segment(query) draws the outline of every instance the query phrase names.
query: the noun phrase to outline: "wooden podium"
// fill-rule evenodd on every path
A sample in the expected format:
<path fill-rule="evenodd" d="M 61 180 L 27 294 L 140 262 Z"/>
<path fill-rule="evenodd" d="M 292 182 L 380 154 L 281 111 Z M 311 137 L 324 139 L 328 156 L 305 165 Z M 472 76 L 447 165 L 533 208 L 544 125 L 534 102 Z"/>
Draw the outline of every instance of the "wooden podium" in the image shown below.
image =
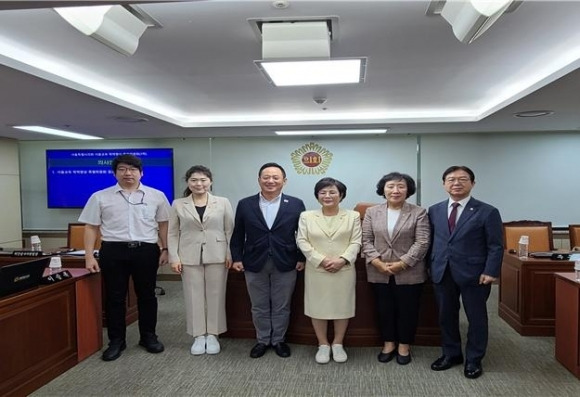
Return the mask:
<path fill-rule="evenodd" d="M 574 273 L 556 273 L 555 318 L 555 356 L 558 361 L 578 378 L 580 379 L 580 282 L 577 282 Z"/>

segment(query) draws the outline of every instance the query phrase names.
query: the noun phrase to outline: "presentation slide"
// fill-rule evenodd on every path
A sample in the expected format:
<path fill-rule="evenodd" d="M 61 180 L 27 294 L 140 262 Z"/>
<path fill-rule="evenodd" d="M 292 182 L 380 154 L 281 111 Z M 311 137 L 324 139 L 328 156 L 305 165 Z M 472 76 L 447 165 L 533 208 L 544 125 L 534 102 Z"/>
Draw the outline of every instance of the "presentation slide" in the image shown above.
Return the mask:
<path fill-rule="evenodd" d="M 143 163 L 143 173 L 142 184 L 164 191 L 170 203 L 173 199 L 173 149 L 169 148 L 143 149 L 102 149 L 88 150 L 82 149 L 46 150 L 47 200 L 48 208 L 83 208 L 92 193 L 115 184 L 115 177 L 111 168 L 113 159 L 122 154 L 132 154 L 140 158 Z"/>

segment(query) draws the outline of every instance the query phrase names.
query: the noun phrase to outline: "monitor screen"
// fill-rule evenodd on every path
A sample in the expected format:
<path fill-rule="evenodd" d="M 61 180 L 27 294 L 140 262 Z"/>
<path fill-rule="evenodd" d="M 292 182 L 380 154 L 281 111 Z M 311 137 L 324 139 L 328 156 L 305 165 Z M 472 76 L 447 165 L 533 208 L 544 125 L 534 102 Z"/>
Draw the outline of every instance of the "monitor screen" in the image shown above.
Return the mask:
<path fill-rule="evenodd" d="M 112 160 L 117 156 L 123 154 L 134 154 L 143 161 L 143 176 L 141 180 L 143 184 L 160 190 L 165 193 L 170 203 L 173 201 L 174 194 L 173 171 L 173 149 L 167 148 L 145 148 L 143 149 L 106 149 L 86 150 L 82 149 L 46 150 L 47 192 L 48 208 L 83 208 L 93 192 L 112 186 L 116 183 L 115 177 L 111 168 Z"/>

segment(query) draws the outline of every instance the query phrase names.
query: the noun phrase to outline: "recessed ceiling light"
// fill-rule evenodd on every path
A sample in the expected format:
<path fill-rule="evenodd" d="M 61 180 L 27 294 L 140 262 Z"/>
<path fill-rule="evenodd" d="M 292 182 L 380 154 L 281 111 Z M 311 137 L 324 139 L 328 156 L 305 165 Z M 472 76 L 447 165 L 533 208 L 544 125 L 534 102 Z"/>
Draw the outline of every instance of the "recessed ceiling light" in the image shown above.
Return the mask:
<path fill-rule="evenodd" d="M 324 130 L 297 130 L 277 131 L 274 132 L 278 135 L 335 135 L 339 135 L 372 134 L 377 134 L 386 133 L 388 130 L 388 128 L 381 129 L 362 129 Z"/>
<path fill-rule="evenodd" d="M 15 128 L 39 133 L 59 136 L 63 137 L 76 139 L 83 140 L 99 140 L 104 138 L 73 132 L 38 126 L 12 126 Z"/>
<path fill-rule="evenodd" d="M 555 112 L 554 111 L 548 110 L 533 110 L 529 111 L 525 111 L 516 113 L 514 113 L 514 117 L 525 118 L 541 117 L 544 116 L 551 115 Z"/>
<path fill-rule="evenodd" d="M 317 85 L 340 84 L 356 84 L 364 82 L 366 70 L 366 58 L 336 58 L 332 59 L 306 60 L 265 60 L 255 61 L 255 63 L 269 81 L 274 85 L 279 87 L 286 86 L 300 86 Z"/>

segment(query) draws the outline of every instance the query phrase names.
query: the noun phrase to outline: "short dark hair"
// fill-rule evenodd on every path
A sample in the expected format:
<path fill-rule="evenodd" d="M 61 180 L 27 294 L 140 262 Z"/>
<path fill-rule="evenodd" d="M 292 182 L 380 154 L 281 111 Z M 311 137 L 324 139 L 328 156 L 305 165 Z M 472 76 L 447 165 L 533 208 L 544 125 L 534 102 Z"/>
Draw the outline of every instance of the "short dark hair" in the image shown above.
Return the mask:
<path fill-rule="evenodd" d="M 260 167 L 260 169 L 258 175 L 260 177 L 263 170 L 267 168 L 274 167 L 278 168 L 280 169 L 282 173 L 284 178 L 286 178 L 286 173 L 283 167 L 280 165 L 274 162 L 268 162 L 270 163 L 266 163 Z"/>
<path fill-rule="evenodd" d="M 318 200 L 318 195 L 321 190 L 327 187 L 334 186 L 337 188 L 341 197 L 341 201 L 346 197 L 347 187 L 340 181 L 330 177 L 325 177 L 317 182 L 314 188 L 314 195 Z"/>
<path fill-rule="evenodd" d="M 466 166 L 461 165 L 463 166 L 453 165 L 455 166 L 451 166 L 445 170 L 442 176 L 442 181 L 443 179 L 444 183 L 447 175 L 456 171 L 464 171 L 469 174 L 471 182 L 475 182 L 475 177 L 474 173 L 470 168 Z"/>
<path fill-rule="evenodd" d="M 398 181 L 402 180 L 406 182 L 407 188 L 407 192 L 406 199 L 416 193 L 416 186 L 415 182 L 412 177 L 407 174 L 396 172 L 391 172 L 391 173 L 384 175 L 378 182 L 376 186 L 376 193 L 380 196 L 384 197 L 385 196 L 384 192 L 384 188 L 387 182 L 392 181 Z"/>
<path fill-rule="evenodd" d="M 187 182 L 193 173 L 199 173 L 203 174 L 211 180 L 209 181 L 213 181 L 212 174 L 210 169 L 202 165 L 196 165 L 191 167 L 186 171 L 184 179 Z M 184 197 L 188 196 L 192 193 L 188 186 L 184 191 Z"/>
<path fill-rule="evenodd" d="M 139 169 L 142 173 L 143 167 L 141 159 L 134 155 L 130 154 L 123 154 L 114 158 L 112 162 L 112 167 L 113 173 L 116 173 L 118 165 L 122 163 Z"/>

